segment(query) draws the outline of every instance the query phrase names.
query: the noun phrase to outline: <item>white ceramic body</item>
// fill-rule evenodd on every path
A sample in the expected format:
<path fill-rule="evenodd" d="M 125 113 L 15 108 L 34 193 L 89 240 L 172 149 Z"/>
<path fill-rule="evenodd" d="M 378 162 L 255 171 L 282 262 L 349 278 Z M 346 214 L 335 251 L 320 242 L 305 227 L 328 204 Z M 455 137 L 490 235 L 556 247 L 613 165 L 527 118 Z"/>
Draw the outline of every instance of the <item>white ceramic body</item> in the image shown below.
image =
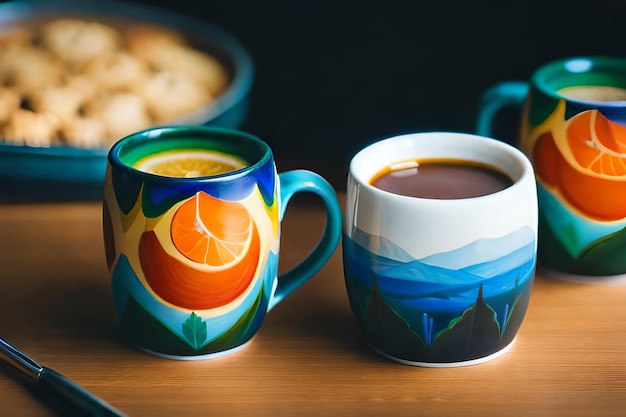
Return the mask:
<path fill-rule="evenodd" d="M 355 317 L 364 337 L 375 350 L 400 362 L 429 366 L 451 366 L 485 361 L 504 352 L 514 339 L 527 309 L 536 263 L 538 211 L 535 179 L 531 163 L 525 155 L 514 147 L 493 139 L 461 133 L 435 132 L 408 134 L 379 141 L 360 151 L 351 161 L 348 179 L 343 241 L 344 270 L 348 294 Z M 408 197 L 380 190 L 370 184 L 372 177 L 389 165 L 408 159 L 449 158 L 486 163 L 506 173 L 514 180 L 514 184 L 505 190 L 481 197 L 443 200 Z"/>

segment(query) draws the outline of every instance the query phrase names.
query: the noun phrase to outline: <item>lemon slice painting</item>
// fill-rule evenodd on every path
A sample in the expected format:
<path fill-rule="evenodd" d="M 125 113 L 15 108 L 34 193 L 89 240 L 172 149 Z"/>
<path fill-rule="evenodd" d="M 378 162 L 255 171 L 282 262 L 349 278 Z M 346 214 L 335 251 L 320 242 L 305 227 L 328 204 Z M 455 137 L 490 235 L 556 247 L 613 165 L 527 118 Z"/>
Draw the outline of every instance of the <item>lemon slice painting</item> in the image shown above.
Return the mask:
<path fill-rule="evenodd" d="M 192 178 L 218 175 L 238 170 L 243 168 L 247 165 L 244 161 L 234 156 L 215 151 L 205 150 L 171 150 L 147 156 L 137 161 L 134 165 L 136 169 L 158 175 L 171 177 Z"/>

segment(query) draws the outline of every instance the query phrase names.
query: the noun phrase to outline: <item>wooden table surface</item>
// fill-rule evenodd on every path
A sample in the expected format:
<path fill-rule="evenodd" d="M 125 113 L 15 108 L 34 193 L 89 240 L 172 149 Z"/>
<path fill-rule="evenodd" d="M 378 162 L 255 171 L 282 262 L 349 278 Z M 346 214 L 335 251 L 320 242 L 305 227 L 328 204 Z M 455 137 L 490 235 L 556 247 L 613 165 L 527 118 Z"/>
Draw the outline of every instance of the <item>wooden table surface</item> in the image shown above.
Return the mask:
<path fill-rule="evenodd" d="M 626 286 L 563 283 L 537 276 L 528 313 L 511 351 L 486 364 L 447 369 L 418 368 L 391 362 L 370 351 L 360 339 L 350 311 L 343 280 L 340 247 L 323 270 L 269 313 L 259 333 L 244 350 L 222 358 L 200 361 L 176 361 L 155 357 L 127 345 L 119 334 L 112 302 L 102 240 L 100 203 L 94 202 L 0 205 L 0 334 L 43 364 L 67 376 L 132 417 L 187 416 L 561 416 L 626 416 Z M 283 226 L 283 240 L 280 267 L 282 271 L 309 251 L 325 220 L 320 205 L 307 199 L 296 200 L 289 206 Z M 55 406 L 9 367 L 3 364 L 0 368 L 0 416 L 55 416 Z"/>

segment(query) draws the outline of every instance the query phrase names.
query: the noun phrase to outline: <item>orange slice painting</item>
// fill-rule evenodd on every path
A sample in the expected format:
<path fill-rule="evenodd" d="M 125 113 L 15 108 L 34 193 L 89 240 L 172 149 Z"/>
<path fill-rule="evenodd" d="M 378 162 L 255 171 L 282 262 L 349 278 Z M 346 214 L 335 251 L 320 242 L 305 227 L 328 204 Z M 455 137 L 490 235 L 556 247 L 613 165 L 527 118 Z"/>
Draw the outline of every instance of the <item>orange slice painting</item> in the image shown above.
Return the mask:
<path fill-rule="evenodd" d="M 243 255 L 253 230 L 253 222 L 249 212 L 244 206 L 237 202 L 231 202 L 215 198 L 205 193 L 199 193 L 179 208 L 173 218 L 171 228 L 172 241 L 181 253 L 190 259 L 196 262 L 217 267 L 226 267 L 230 264 L 238 262 Z"/>
<path fill-rule="evenodd" d="M 200 192 L 180 206 L 172 218 L 171 237 L 175 247 L 188 259 L 198 264 L 197 268 L 166 253 L 154 232 L 143 233 L 140 244 L 140 258 L 146 280 L 155 293 L 165 300 L 175 305 L 192 310 L 199 310 L 215 308 L 232 302 L 248 288 L 255 275 L 260 256 L 260 237 L 254 221 L 246 208 L 241 203 L 222 200 Z"/>
<path fill-rule="evenodd" d="M 536 143 L 533 150 L 533 161 L 539 178 L 549 185 L 558 188 L 566 200 L 587 217 L 602 221 L 616 221 L 626 217 L 626 147 L 626 127 L 610 121 L 595 109 L 576 115 L 569 121 L 564 135 L 543 134 Z"/>
<path fill-rule="evenodd" d="M 595 110 L 581 113 L 572 119 L 567 132 L 568 145 L 579 167 L 597 174 L 605 178 L 626 176 L 626 127 L 610 121 L 599 112 Z"/>

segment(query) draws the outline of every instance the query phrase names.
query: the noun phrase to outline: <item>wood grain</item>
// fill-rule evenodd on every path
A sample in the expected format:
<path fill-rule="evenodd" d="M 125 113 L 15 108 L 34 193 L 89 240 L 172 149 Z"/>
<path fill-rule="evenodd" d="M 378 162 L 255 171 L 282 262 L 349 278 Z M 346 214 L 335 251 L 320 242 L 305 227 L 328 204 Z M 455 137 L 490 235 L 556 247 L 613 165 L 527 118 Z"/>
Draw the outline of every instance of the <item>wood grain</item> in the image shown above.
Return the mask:
<path fill-rule="evenodd" d="M 393 363 L 370 351 L 360 339 L 350 311 L 344 285 L 340 247 L 322 271 L 269 313 L 260 331 L 246 348 L 235 354 L 218 359 L 186 362 L 157 358 L 127 345 L 120 337 L 112 302 L 102 240 L 100 203 L 94 202 L 0 205 L 0 334 L 47 366 L 57 370 L 133 417 L 188 416 L 456 416 L 623 416 L 626 405 L 626 286 L 570 284 L 547 279 L 538 273 L 528 313 L 512 349 L 502 357 L 484 364 L 450 369 L 417 368 Z M 325 220 L 319 203 L 296 199 L 290 206 L 284 221 L 280 267 L 283 271 L 311 250 Z M 55 415 L 50 403 L 6 365 L 0 365 L 0 410 L 2 415 L 37 417 Z"/>

